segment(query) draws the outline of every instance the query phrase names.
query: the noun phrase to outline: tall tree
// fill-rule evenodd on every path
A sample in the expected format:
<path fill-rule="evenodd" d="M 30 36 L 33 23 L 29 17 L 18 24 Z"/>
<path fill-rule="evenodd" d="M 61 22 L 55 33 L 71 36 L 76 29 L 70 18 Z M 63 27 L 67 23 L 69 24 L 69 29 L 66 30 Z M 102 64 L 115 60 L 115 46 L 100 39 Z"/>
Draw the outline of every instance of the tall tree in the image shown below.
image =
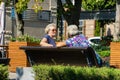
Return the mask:
<path fill-rule="evenodd" d="M 114 40 L 116 41 L 120 39 L 120 0 L 116 0 L 116 20 L 115 29 L 114 33 L 115 31 L 114 36 Z"/>
<path fill-rule="evenodd" d="M 62 2 L 62 0 L 57 0 L 58 8 L 57 7 L 58 11 L 59 17 L 65 17 L 63 18 L 67 21 L 68 25 L 72 24 L 79 25 L 80 14 L 81 10 L 81 6 L 82 0 L 74 0 L 74 4 L 72 1 L 73 0 L 65 0 L 65 3 Z"/>
<path fill-rule="evenodd" d="M 14 3 L 15 11 L 16 15 L 15 13 L 16 22 L 17 34 L 16 32 L 17 36 L 19 36 L 24 34 L 24 22 L 22 18 L 22 15 L 23 11 L 27 9 L 27 3 L 31 0 L 14 0 L 15 2 Z"/>

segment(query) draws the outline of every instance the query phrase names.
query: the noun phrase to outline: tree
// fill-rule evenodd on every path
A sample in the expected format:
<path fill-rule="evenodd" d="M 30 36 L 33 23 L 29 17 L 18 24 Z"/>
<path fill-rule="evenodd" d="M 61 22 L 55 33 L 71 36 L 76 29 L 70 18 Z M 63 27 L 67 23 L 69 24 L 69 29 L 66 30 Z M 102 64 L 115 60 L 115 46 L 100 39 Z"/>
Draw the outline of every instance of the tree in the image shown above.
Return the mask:
<path fill-rule="evenodd" d="M 27 8 L 28 2 L 31 0 L 15 0 L 15 4 L 16 16 L 16 22 L 17 32 L 17 36 L 23 35 L 24 33 L 24 22 L 22 18 L 22 16 L 23 10 L 24 12 Z M 34 0 L 35 4 L 34 2 L 33 8 L 35 11 L 36 13 L 37 11 L 42 9 L 40 5 L 44 0 Z"/>
<path fill-rule="evenodd" d="M 90 11 L 97 10 L 97 11 L 104 10 L 115 10 L 115 5 L 116 7 L 115 0 L 83 0 L 82 5 L 82 7 L 86 10 Z M 111 20 L 97 20 L 99 21 L 95 21 L 99 24 L 100 24 L 99 29 L 100 30 L 101 27 L 101 31 L 103 30 L 104 26 L 102 25 L 106 25 L 104 24 L 109 23 L 113 21 Z M 101 37 L 103 34 L 104 33 L 101 33 Z M 97 34 L 98 36 L 98 33 L 98 32 L 94 34 Z M 98 31 L 98 27 L 96 28 L 97 30 Z M 99 34 L 100 36 L 100 33 Z M 99 32 L 100 32 L 100 31 L 99 31 Z"/>
<path fill-rule="evenodd" d="M 63 16 L 66 21 L 67 21 L 68 25 L 72 24 L 79 25 L 80 14 L 81 10 L 81 6 L 82 0 L 74 0 L 75 3 L 73 4 L 74 3 L 70 0 L 65 0 L 65 3 L 62 2 L 62 0 L 57 0 L 57 2 L 58 8 L 57 6 L 58 12 L 58 19 L 61 19 Z"/>
<path fill-rule="evenodd" d="M 64 3 L 63 0 L 57 0 L 57 27 L 58 27 L 60 31 L 59 38 L 60 36 L 60 40 L 64 40 L 61 38 L 63 38 L 63 23 L 62 23 L 64 19 L 65 21 L 68 25 L 74 24 L 78 26 L 79 26 L 79 21 L 80 17 L 81 7 L 82 0 L 64 0 Z M 64 36 L 64 38 L 68 38 L 66 37 L 68 36 Z M 66 33 L 64 34 L 66 35 Z"/>
<path fill-rule="evenodd" d="M 88 11 L 95 10 L 104 10 L 108 9 L 106 10 L 111 9 L 115 9 L 115 0 L 83 0 L 82 5 L 82 7 L 86 10 L 90 10 Z"/>
<path fill-rule="evenodd" d="M 15 10 L 15 14 L 16 24 L 17 32 L 17 36 L 20 36 L 24 34 L 24 22 L 22 18 L 22 14 L 27 8 L 28 3 L 30 0 L 7 0 L 6 3 L 6 5 L 8 5 L 12 2 L 10 1 L 13 1 L 14 5 L 13 3 Z M 37 11 L 42 9 L 40 5 L 44 0 L 34 0 L 35 3 L 34 3 L 33 7 L 35 11 L 36 13 Z M 5 0 L 0 0 L 0 3 L 3 1 Z"/>
<path fill-rule="evenodd" d="M 22 18 L 22 14 L 24 10 L 25 11 L 27 8 L 27 3 L 31 0 L 14 0 L 15 14 L 16 23 L 17 33 L 16 32 L 17 36 L 20 36 L 24 34 L 24 22 Z"/>
<path fill-rule="evenodd" d="M 116 19 L 115 30 L 114 33 L 115 31 L 114 37 L 115 42 L 116 41 L 120 39 L 120 1 L 118 0 L 117 0 L 116 5 Z"/>

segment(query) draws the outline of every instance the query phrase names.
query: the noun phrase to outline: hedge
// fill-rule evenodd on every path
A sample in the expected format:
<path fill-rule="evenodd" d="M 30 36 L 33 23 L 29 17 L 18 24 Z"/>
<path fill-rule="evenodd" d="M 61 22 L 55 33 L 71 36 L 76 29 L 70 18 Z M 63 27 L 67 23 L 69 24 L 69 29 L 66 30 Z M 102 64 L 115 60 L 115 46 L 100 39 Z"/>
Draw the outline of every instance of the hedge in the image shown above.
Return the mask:
<path fill-rule="evenodd" d="M 8 66 L 3 66 L 1 63 L 0 65 L 0 80 L 8 80 L 9 73 L 8 68 Z"/>
<path fill-rule="evenodd" d="M 98 68 L 94 67 L 87 67 L 71 66 L 55 65 L 36 65 L 32 67 L 34 68 L 33 69 L 35 73 L 35 80 L 120 80 L 120 70 L 118 69 L 111 68 L 105 67 Z"/>

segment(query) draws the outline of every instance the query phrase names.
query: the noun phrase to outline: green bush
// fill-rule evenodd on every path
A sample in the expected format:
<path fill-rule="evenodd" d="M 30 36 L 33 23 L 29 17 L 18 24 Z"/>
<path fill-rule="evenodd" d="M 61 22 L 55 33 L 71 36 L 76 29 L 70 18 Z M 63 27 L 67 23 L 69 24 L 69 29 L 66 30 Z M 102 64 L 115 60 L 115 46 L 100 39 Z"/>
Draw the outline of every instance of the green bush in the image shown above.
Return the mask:
<path fill-rule="evenodd" d="M 101 51 L 97 53 L 102 57 L 109 57 L 110 55 L 110 51 L 108 50 L 104 50 L 106 51 Z"/>
<path fill-rule="evenodd" d="M 102 57 L 106 57 L 110 56 L 110 47 L 108 46 L 98 45 L 100 46 L 92 46 L 93 49 Z"/>
<path fill-rule="evenodd" d="M 0 64 L 0 80 L 8 80 L 8 74 L 9 76 L 8 67 L 6 66 L 4 66 Z"/>
<path fill-rule="evenodd" d="M 15 38 L 11 38 L 11 41 L 17 41 L 21 42 L 22 41 L 35 43 L 40 43 L 40 39 L 38 39 L 34 37 L 27 34 L 21 36 L 19 36 Z"/>
<path fill-rule="evenodd" d="M 33 69 L 35 73 L 35 80 L 120 80 L 120 71 L 119 69 L 109 68 L 103 67 L 99 68 L 93 67 L 87 67 L 71 66 L 56 65 L 50 66 L 52 65 L 36 65 L 38 66 L 33 66 Z"/>

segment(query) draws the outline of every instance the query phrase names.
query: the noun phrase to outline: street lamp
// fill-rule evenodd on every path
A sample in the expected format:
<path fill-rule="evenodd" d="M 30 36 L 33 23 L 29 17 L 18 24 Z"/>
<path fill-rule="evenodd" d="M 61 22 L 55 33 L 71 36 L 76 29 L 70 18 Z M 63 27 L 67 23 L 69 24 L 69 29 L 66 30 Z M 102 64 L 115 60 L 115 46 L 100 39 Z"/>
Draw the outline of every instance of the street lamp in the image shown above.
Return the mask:
<path fill-rule="evenodd" d="M 14 24 L 15 14 L 14 3 L 15 5 L 15 0 L 12 0 L 12 6 L 11 11 L 11 15 L 12 27 L 12 37 L 15 37 L 14 32 Z"/>

